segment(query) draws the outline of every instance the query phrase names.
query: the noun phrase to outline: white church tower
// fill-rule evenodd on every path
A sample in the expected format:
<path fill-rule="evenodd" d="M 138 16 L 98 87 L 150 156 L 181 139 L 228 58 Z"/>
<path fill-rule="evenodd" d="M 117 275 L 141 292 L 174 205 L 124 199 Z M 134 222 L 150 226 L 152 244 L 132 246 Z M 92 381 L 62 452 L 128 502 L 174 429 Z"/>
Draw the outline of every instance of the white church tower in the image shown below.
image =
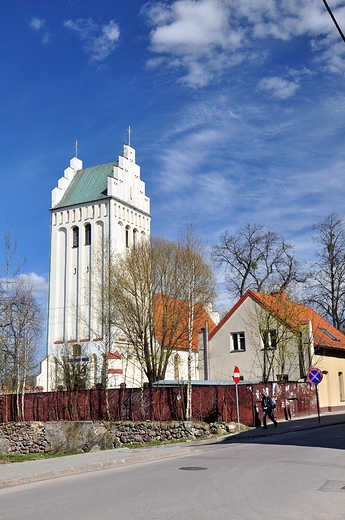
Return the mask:
<path fill-rule="evenodd" d="M 48 391 L 54 389 L 54 364 L 60 351 L 68 345 L 76 349 L 74 356 L 86 351 L 90 354 L 90 362 L 99 363 L 96 357 L 100 350 L 97 344 L 102 334 L 93 312 L 92 289 L 93 263 L 95 248 L 106 250 L 111 244 L 116 253 L 122 253 L 143 236 L 149 236 L 151 220 L 150 211 L 150 200 L 145 193 L 145 184 L 140 178 L 140 167 L 136 163 L 134 148 L 127 143 L 117 161 L 83 169 L 82 161 L 76 157 L 72 158 L 62 177 L 58 181 L 58 186 L 52 190 L 50 262 L 47 338 L 47 357 L 41 364 L 41 372 L 37 379 L 37 385 Z M 115 363 L 119 353 L 115 350 L 111 355 Z M 120 374 L 122 369 L 112 369 Z M 116 382 L 111 386 L 118 386 Z"/>

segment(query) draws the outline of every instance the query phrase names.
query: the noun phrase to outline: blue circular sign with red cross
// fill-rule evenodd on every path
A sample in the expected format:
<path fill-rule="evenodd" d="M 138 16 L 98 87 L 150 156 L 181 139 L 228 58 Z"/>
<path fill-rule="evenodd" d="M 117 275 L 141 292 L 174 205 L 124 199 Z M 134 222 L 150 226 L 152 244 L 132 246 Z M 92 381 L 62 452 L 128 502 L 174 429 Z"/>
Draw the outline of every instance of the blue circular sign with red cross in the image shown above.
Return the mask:
<path fill-rule="evenodd" d="M 308 370 L 307 378 L 309 382 L 310 383 L 314 384 L 318 384 L 322 381 L 323 375 L 323 374 L 319 369 L 315 368 Z"/>

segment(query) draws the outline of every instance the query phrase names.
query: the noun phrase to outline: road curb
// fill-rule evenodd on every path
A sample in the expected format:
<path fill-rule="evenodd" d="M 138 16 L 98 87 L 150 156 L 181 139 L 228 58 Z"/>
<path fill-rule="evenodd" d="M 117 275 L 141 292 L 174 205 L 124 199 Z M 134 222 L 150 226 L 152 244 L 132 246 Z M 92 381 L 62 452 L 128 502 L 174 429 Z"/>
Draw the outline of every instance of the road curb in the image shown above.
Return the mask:
<path fill-rule="evenodd" d="M 109 459 L 101 462 L 95 462 L 69 466 L 61 468 L 14 477 L 4 478 L 0 481 L 0 489 L 52 479 L 65 476 L 69 476 L 109 469 L 121 466 L 125 466 L 142 462 L 147 462 L 180 456 L 196 452 L 196 447 L 191 447 L 169 450 L 165 449 L 132 455 L 129 451 L 129 457 L 117 458 L 119 459 L 109 457 Z"/>

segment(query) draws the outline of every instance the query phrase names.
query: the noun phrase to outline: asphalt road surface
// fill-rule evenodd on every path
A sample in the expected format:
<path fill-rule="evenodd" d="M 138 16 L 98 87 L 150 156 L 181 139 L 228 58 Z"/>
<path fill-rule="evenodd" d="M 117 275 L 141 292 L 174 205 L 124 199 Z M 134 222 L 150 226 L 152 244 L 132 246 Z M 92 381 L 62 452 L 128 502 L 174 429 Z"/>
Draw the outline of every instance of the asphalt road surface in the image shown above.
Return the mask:
<path fill-rule="evenodd" d="M 4 520 L 107 520 L 111 519 L 136 520 L 238 519 L 242 520 L 263 519 L 294 520 L 345 519 L 345 439 L 344 424 L 312 430 L 240 442 L 237 436 L 228 438 L 226 442 L 199 445 L 195 453 L 186 456 L 146 463 L 142 463 L 69 477 L 64 477 L 0 490 L 0 518 Z"/>

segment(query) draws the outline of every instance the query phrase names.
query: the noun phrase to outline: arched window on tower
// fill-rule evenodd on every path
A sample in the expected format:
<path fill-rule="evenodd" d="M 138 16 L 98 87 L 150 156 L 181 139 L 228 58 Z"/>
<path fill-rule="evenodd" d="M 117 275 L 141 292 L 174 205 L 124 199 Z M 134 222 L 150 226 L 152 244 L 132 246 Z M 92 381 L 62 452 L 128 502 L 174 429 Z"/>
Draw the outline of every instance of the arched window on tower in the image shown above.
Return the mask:
<path fill-rule="evenodd" d="M 72 247 L 75 248 L 79 247 L 79 228 L 76 226 L 72 228 L 73 238 L 73 243 Z"/>
<path fill-rule="evenodd" d="M 85 245 L 91 245 L 91 224 L 86 224 L 85 229 Z"/>
<path fill-rule="evenodd" d="M 133 232 L 133 247 L 135 247 L 137 243 L 137 233 L 138 233 L 137 229 L 134 229 Z"/>
<path fill-rule="evenodd" d="M 129 246 L 129 228 L 130 230 L 129 226 L 126 226 L 125 233 L 125 247 L 128 248 Z"/>

